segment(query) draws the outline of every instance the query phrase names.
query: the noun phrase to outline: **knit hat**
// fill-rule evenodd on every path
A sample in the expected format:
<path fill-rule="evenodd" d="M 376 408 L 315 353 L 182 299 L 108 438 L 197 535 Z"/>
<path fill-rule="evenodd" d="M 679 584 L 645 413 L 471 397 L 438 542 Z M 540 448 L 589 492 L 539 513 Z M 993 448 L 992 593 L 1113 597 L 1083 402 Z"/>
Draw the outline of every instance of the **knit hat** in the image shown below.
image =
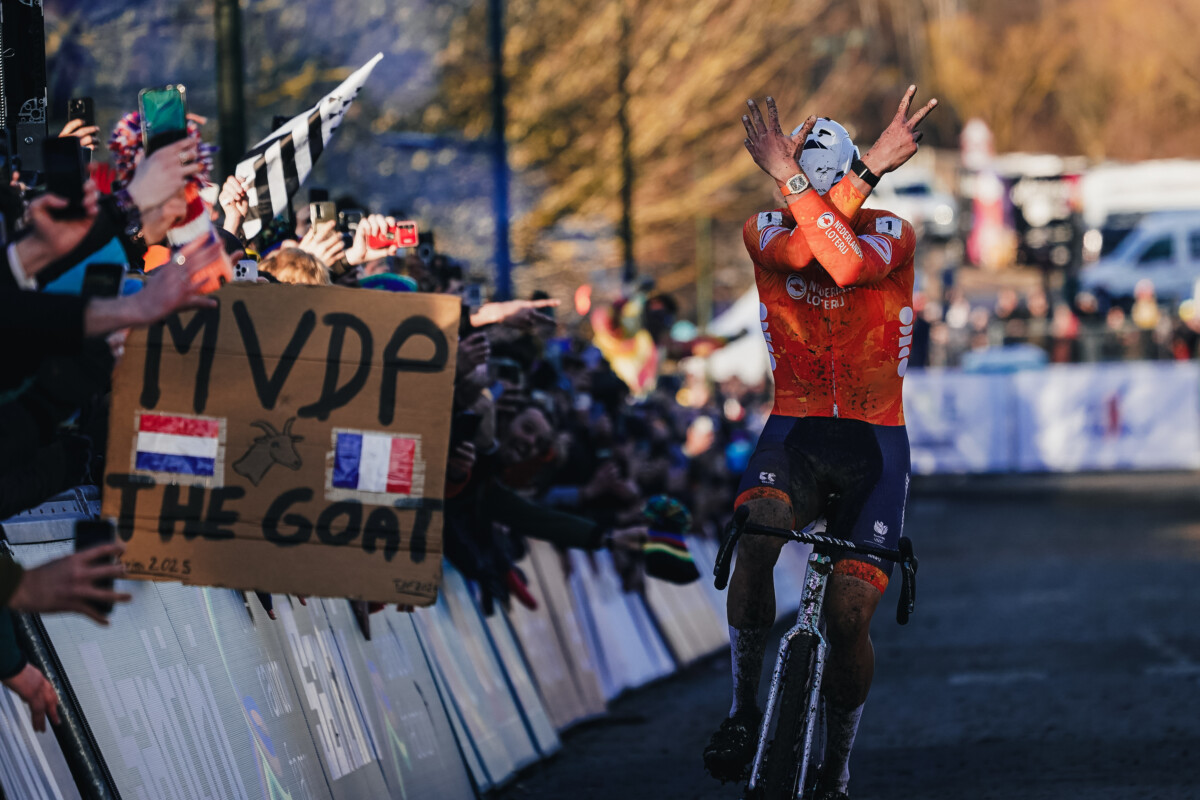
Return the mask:
<path fill-rule="evenodd" d="M 686 584 L 697 580 L 700 575 L 687 546 L 684 534 L 691 526 L 691 516 L 689 510 L 677 500 L 665 495 L 657 495 L 648 499 L 643 510 L 643 515 L 647 519 L 649 528 L 648 540 L 644 547 L 646 559 L 646 571 L 648 575 L 677 584 Z"/>

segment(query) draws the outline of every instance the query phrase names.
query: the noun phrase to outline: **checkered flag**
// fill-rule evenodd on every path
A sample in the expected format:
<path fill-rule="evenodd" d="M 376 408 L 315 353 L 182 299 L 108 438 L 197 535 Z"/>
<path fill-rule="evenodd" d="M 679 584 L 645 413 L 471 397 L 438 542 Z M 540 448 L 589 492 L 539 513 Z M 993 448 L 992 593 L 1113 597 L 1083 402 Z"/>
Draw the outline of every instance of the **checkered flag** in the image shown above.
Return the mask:
<path fill-rule="evenodd" d="M 295 117 L 252 148 L 237 165 L 235 174 L 247 187 L 249 211 L 243 223 L 243 234 L 248 241 L 259 234 L 266 223 L 286 209 L 291 198 L 310 174 L 314 165 L 373 69 L 384 55 L 380 53 L 349 77 L 311 109 Z"/>

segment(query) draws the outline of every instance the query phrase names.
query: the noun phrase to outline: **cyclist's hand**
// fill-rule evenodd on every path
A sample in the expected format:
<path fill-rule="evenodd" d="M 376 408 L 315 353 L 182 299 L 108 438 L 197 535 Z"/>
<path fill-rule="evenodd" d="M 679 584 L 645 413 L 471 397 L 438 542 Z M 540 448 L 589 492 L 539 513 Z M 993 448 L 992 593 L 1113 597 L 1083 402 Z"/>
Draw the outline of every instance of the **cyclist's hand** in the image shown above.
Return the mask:
<path fill-rule="evenodd" d="M 877 176 L 893 171 L 906 162 L 916 153 L 923 134 L 915 129 L 937 105 L 937 99 L 932 99 L 917 111 L 909 118 L 908 113 L 911 102 L 916 92 L 916 86 L 911 84 L 901 101 L 891 122 L 862 160 Z"/>
<path fill-rule="evenodd" d="M 765 172 L 781 184 L 801 171 L 796 157 L 800 148 L 816 121 L 815 115 L 810 116 L 799 131 L 793 136 L 784 133 L 780 126 L 777 109 L 773 97 L 766 97 L 768 117 L 765 122 L 759 108 L 753 99 L 746 100 L 750 112 L 741 118 L 747 134 L 744 145 L 757 165 Z"/>

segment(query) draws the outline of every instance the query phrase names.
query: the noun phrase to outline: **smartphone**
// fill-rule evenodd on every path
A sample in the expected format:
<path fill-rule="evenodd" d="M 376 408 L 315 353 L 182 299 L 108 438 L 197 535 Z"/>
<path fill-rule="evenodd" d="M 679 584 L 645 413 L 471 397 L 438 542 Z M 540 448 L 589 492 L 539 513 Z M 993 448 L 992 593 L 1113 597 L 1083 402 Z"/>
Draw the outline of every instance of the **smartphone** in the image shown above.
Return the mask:
<path fill-rule="evenodd" d="M 244 259 L 237 262 L 233 271 L 233 281 L 253 282 L 257 282 L 258 276 L 258 272 L 257 261 L 250 259 Z"/>
<path fill-rule="evenodd" d="M 164 87 L 140 90 L 138 100 L 142 123 L 142 134 L 145 151 L 147 155 L 164 146 L 184 138 L 187 134 L 186 88 L 182 85 L 169 85 Z"/>
<path fill-rule="evenodd" d="M 110 520 L 77 520 L 75 528 L 75 551 L 78 552 L 114 542 L 115 538 L 115 528 Z M 92 606 L 101 614 L 108 615 L 113 611 L 112 603 L 91 602 Z M 95 584 L 98 588 L 110 590 L 115 586 L 113 579 L 97 580 Z"/>
<path fill-rule="evenodd" d="M 347 209 L 338 213 L 337 217 L 338 223 L 338 230 L 345 234 L 354 234 L 364 214 L 363 210 L 355 209 Z"/>
<path fill-rule="evenodd" d="M 344 247 L 348 249 L 352 247 L 358 226 L 361 220 L 364 215 L 363 211 L 356 209 L 347 209 L 338 213 L 337 229 L 340 232 Z"/>
<path fill-rule="evenodd" d="M 84 276 L 80 294 L 85 297 L 96 297 L 109 298 L 118 296 L 121 292 L 123 280 L 126 272 L 126 265 L 120 263 L 98 262 L 91 262 L 85 268 Z"/>
<path fill-rule="evenodd" d="M 490 363 L 491 373 L 495 381 L 500 381 L 517 386 L 519 388 L 523 388 L 524 378 L 524 374 L 519 363 L 513 360 L 504 358 L 498 359 L 493 359 Z"/>
<path fill-rule="evenodd" d="M 82 148 L 75 137 L 57 137 L 43 139 L 43 164 L 45 171 L 47 191 L 67 200 L 69 204 L 67 208 L 55 212 L 54 216 L 65 219 L 81 218 L 86 215 L 83 205 L 83 186 L 86 179 L 86 171 Z"/>
<path fill-rule="evenodd" d="M 337 218 L 336 206 L 334 202 L 326 200 L 321 201 L 310 202 L 310 224 L 314 225 L 318 222 L 335 222 Z"/>
<path fill-rule="evenodd" d="M 482 421 L 482 415 L 472 411 L 463 411 L 455 415 L 452 419 L 450 437 L 450 445 L 451 451 L 460 444 L 473 441 Z"/>
<path fill-rule="evenodd" d="M 478 310 L 483 304 L 483 288 L 481 284 L 477 283 L 464 284 L 463 291 L 463 302 L 473 311 Z"/>
<path fill-rule="evenodd" d="M 329 193 L 327 189 L 319 187 L 311 187 L 308 191 L 308 200 L 310 204 L 329 200 Z"/>
<path fill-rule="evenodd" d="M 436 252 L 434 241 L 434 235 L 432 231 L 419 232 L 417 250 L 417 255 L 426 266 L 430 265 Z"/>
<path fill-rule="evenodd" d="M 67 112 L 68 120 L 80 119 L 84 126 L 95 126 L 94 103 L 92 97 L 81 97 L 71 98 L 68 102 Z"/>
<path fill-rule="evenodd" d="M 390 226 L 382 236 L 374 235 L 368 236 L 366 241 L 369 248 L 376 249 L 382 249 L 394 245 L 398 247 L 412 247 L 417 245 L 419 236 L 416 221 L 403 221 Z"/>

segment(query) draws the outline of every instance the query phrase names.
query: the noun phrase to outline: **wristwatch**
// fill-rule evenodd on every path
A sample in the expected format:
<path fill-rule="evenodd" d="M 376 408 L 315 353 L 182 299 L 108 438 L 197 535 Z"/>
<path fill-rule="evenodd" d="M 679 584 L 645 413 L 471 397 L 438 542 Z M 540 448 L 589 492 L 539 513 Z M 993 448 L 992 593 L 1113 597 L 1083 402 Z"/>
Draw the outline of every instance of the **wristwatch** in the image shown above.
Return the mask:
<path fill-rule="evenodd" d="M 810 181 L 804 173 L 797 173 L 785 182 L 786 189 L 785 196 L 798 194 L 808 189 L 810 185 Z"/>

